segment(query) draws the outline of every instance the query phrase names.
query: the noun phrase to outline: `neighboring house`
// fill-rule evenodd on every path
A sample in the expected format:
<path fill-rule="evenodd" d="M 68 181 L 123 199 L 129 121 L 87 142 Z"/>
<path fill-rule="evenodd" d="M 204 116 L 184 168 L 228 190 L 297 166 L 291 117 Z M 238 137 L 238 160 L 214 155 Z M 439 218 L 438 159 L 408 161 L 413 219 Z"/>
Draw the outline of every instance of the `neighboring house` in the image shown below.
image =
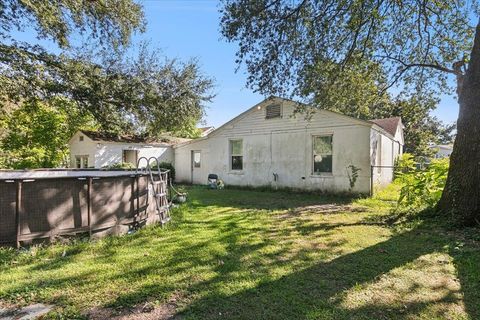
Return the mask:
<path fill-rule="evenodd" d="M 111 166 L 116 164 L 129 163 L 135 165 L 140 157 L 154 157 L 158 158 L 162 161 L 173 163 L 174 159 L 173 144 L 188 141 L 188 139 L 184 139 L 171 137 L 166 137 L 158 141 L 138 136 L 130 135 L 124 135 L 120 136 L 98 132 L 81 130 L 76 133 L 69 141 L 70 155 L 70 166 L 73 168 L 99 168 Z"/>
<path fill-rule="evenodd" d="M 404 142 L 403 137 L 403 126 L 399 118 L 364 121 L 326 110 L 315 110 L 307 120 L 303 114 L 295 114 L 294 110 L 298 103 L 288 100 L 275 97 L 271 97 L 254 106 L 204 137 L 175 145 L 175 164 L 177 181 L 198 184 L 206 184 L 208 174 L 216 174 L 228 185 L 287 187 L 301 189 L 316 189 L 334 192 L 348 191 L 366 193 L 370 191 L 372 170 L 374 183 L 385 184 L 392 180 L 394 161 L 402 152 Z M 352 189 L 349 182 L 353 181 L 352 167 L 361 169 Z M 309 106 L 301 105 L 307 111 Z"/>
<path fill-rule="evenodd" d="M 450 157 L 451 154 L 453 150 L 453 144 L 443 145 L 431 144 L 433 145 L 429 145 L 429 148 L 433 150 L 435 153 L 433 157 L 438 159 Z"/>
<path fill-rule="evenodd" d="M 201 133 L 200 134 L 201 137 L 205 137 L 206 136 L 215 130 L 215 127 L 211 126 L 209 127 L 201 127 L 197 129 L 199 129 Z"/>

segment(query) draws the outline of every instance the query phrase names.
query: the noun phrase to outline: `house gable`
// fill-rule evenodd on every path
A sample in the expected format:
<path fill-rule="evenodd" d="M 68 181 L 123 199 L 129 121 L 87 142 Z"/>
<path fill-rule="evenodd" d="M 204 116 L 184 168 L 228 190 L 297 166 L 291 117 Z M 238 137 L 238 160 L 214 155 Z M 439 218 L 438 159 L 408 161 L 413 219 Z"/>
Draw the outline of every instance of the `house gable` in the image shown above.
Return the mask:
<path fill-rule="evenodd" d="M 270 97 L 242 113 L 214 131 L 208 137 L 260 134 L 274 131 L 299 130 L 303 130 L 307 128 L 321 128 L 350 126 L 358 125 L 372 127 L 372 123 L 340 114 L 331 111 L 315 109 L 297 102 L 277 97 Z M 297 107 L 306 112 L 296 112 Z M 272 116 L 272 109 L 276 112 L 276 116 Z M 270 107 L 275 105 L 275 108 Z"/>

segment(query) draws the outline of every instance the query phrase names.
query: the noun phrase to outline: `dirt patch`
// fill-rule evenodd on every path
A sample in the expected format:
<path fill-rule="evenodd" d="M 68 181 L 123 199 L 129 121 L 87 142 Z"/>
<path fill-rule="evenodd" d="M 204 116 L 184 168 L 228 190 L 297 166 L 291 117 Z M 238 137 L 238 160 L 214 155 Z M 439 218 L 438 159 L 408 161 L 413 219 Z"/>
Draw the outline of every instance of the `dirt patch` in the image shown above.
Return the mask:
<path fill-rule="evenodd" d="M 324 214 L 332 214 L 344 212 L 363 212 L 367 211 L 367 208 L 363 207 L 347 205 L 333 204 L 323 204 L 319 205 L 314 205 L 302 207 L 298 207 L 290 210 L 284 214 L 277 216 L 280 218 L 287 218 L 300 215 L 305 213 Z"/>
<path fill-rule="evenodd" d="M 177 315 L 176 315 L 178 306 L 177 302 L 182 297 L 175 293 L 167 302 L 160 304 L 155 304 L 151 302 L 143 303 L 131 308 L 125 309 L 101 308 L 95 308 L 89 311 L 86 315 L 88 319 L 95 320 L 111 319 L 115 320 L 179 320 L 183 318 Z"/>

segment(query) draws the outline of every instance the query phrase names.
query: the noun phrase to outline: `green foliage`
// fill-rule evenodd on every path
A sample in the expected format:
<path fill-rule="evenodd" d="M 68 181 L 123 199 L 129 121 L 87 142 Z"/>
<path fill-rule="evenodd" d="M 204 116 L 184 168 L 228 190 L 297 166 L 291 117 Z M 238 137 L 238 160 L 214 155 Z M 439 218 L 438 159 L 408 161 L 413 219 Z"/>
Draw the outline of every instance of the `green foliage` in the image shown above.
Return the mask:
<path fill-rule="evenodd" d="M 412 154 L 416 157 L 428 157 L 432 156 L 433 152 L 429 147 L 429 143 L 448 143 L 452 142 L 454 138 L 453 133 L 455 129 L 455 125 L 448 125 L 441 122 L 435 117 L 431 115 L 431 111 L 435 110 L 438 104 L 438 100 L 430 96 L 414 95 L 408 96 L 404 95 L 400 95 L 386 103 L 372 107 L 370 110 L 371 118 L 401 117 L 403 125 L 405 126 L 404 133 L 404 141 L 405 139 L 404 151 Z"/>
<path fill-rule="evenodd" d="M 428 167 L 422 170 L 411 171 L 398 174 L 399 178 L 404 185 L 401 190 L 398 202 L 399 205 L 407 207 L 418 207 L 416 208 L 428 207 L 433 208 L 440 199 L 446 182 L 449 164 L 449 159 L 443 159 L 439 160 L 435 159 L 428 166 Z M 404 162 L 411 167 L 411 157 L 407 157 Z"/>
<path fill-rule="evenodd" d="M 55 98 L 46 103 L 36 100 L 25 101 L 22 105 L 5 117 L 3 121 L 5 125 L 6 133 L 1 138 L 0 143 L 3 153 L 1 163 L 3 167 L 19 169 L 28 168 L 48 168 L 68 165 L 68 141 L 78 129 L 92 127 L 93 123 L 91 118 L 80 113 L 68 100 L 61 98 Z"/>
<path fill-rule="evenodd" d="M 104 168 L 109 170 L 126 169 L 135 169 L 136 167 L 136 165 L 128 162 L 119 162 L 105 167 Z"/>
<path fill-rule="evenodd" d="M 417 167 L 416 168 L 416 163 L 413 155 L 409 153 L 403 153 L 401 157 L 400 157 L 395 160 L 394 171 L 394 175 L 395 179 L 400 179 L 406 175 L 411 173 L 415 171 Z"/>
<path fill-rule="evenodd" d="M 38 47 L 4 48 L 0 44 L 0 61 L 7 61 L 5 68 L 0 71 L 0 97 L 10 101 L 58 96 L 67 97 L 75 103 L 76 108 L 92 115 L 104 131 L 120 133 L 136 133 L 147 134 L 154 137 L 165 132 L 182 132 L 186 135 L 193 135 L 194 126 L 203 117 L 205 104 L 215 96 L 211 93 L 213 86 L 213 80 L 203 75 L 196 60 L 184 62 L 164 58 L 157 50 L 150 50 L 146 44 L 141 47 L 137 56 L 129 57 L 123 52 L 97 54 L 90 52 L 84 52 L 80 55 L 73 57 L 52 55 Z"/>
<path fill-rule="evenodd" d="M 354 187 L 358 178 L 359 172 L 360 170 L 361 172 L 361 168 L 357 167 L 354 165 L 349 165 L 347 168 L 347 175 L 349 180 L 350 192 Z"/>
<path fill-rule="evenodd" d="M 152 169 L 157 169 L 159 166 L 161 169 L 165 169 L 170 170 L 170 173 L 169 178 L 172 178 L 170 179 L 175 180 L 175 169 L 172 163 L 168 162 L 160 162 L 158 167 L 156 161 L 154 161 L 150 164 Z"/>
<path fill-rule="evenodd" d="M 33 1 L 4 0 L 0 5 L 0 38 L 8 37 L 13 31 L 24 30 L 26 26 L 33 27 L 37 33 L 37 39 L 50 39 L 62 47 L 67 47 L 71 45 L 70 37 L 74 32 L 89 36 L 89 41 L 116 47 L 128 44 L 132 33 L 138 30 L 143 30 L 145 22 L 141 5 L 131 0 L 97 0 L 93 1 L 69 0 L 55 0 Z"/>

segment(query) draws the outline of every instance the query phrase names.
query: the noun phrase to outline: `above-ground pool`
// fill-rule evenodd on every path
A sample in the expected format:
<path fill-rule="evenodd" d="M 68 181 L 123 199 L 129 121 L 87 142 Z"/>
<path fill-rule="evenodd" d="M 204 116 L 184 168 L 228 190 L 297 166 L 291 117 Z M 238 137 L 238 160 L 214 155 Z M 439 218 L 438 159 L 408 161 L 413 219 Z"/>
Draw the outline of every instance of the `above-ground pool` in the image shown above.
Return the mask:
<path fill-rule="evenodd" d="M 29 243 L 37 239 L 53 239 L 59 236 L 72 235 L 79 233 L 86 233 L 96 236 L 107 234 L 119 234 L 140 226 L 158 221 L 149 189 L 148 175 L 134 171 L 84 170 L 5 170 L 0 172 L 0 244 L 13 245 L 19 246 L 23 243 Z"/>

